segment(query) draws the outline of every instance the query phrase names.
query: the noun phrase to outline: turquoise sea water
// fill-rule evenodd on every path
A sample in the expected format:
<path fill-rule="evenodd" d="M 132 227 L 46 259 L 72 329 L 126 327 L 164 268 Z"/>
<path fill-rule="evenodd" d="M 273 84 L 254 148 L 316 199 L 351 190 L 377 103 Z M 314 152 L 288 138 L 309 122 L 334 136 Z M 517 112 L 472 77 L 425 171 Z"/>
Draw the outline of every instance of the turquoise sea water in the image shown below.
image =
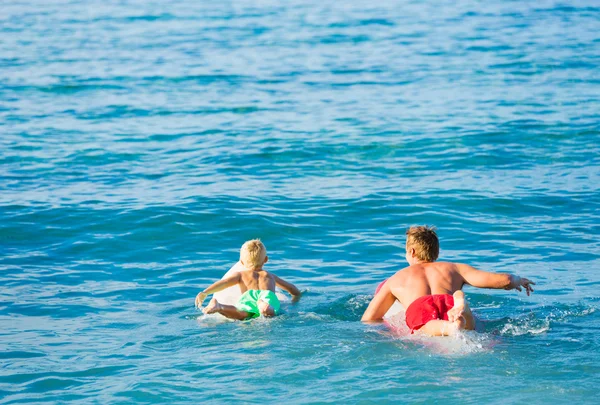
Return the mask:
<path fill-rule="evenodd" d="M 600 379 L 600 153 L 600 9 L 597 2 L 512 1 L 342 2 L 311 1 L 77 1 L 1 2 L 0 24 L 0 403 L 311 403 L 595 403 Z M 404 266 L 404 230 L 412 224 L 436 224 L 441 241 L 441 259 L 466 262 L 484 269 L 521 274 L 539 283 L 531 298 L 514 292 L 465 289 L 477 315 L 486 322 L 483 334 L 470 333 L 452 342 L 398 336 L 384 328 L 358 322 L 378 283 Z M 193 308 L 194 295 L 234 265 L 242 242 L 256 236 L 265 242 L 271 259 L 266 268 L 299 286 L 306 293 L 298 305 L 284 304 L 285 314 L 275 319 L 232 323 L 205 316 Z"/>

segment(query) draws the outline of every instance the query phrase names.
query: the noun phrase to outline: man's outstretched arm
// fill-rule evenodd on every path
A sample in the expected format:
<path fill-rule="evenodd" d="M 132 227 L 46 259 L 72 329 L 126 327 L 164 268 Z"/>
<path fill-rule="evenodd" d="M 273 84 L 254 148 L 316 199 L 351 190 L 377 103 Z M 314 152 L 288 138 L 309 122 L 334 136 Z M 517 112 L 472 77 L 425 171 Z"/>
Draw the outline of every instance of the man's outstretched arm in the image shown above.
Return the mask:
<path fill-rule="evenodd" d="M 367 322 L 382 321 L 383 317 L 390 308 L 394 303 L 396 299 L 392 293 L 389 287 L 389 282 L 386 282 L 380 290 L 374 297 L 363 315 L 360 321 Z"/>
<path fill-rule="evenodd" d="M 529 279 L 505 273 L 494 273 L 478 270 L 466 264 L 457 264 L 457 268 L 464 280 L 466 284 L 480 288 L 503 289 L 509 290 L 514 289 L 521 291 L 523 287 L 528 295 L 535 290 L 531 286 L 536 284 Z"/>

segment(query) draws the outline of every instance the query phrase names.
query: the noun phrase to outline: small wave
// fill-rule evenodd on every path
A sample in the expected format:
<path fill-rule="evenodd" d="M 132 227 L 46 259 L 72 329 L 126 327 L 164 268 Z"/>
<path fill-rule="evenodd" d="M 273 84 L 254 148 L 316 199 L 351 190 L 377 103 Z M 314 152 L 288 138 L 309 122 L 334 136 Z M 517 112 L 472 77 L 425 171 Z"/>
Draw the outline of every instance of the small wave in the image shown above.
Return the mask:
<path fill-rule="evenodd" d="M 299 314 L 302 319 L 301 323 L 302 322 L 307 321 L 312 321 L 325 322 L 335 320 L 334 318 L 329 315 L 325 314 L 321 314 L 312 312 L 305 312 L 303 313 L 299 313 Z"/>
<path fill-rule="evenodd" d="M 489 322 L 487 329 L 491 326 L 501 335 L 508 336 L 539 335 L 546 332 L 551 329 L 552 324 L 563 323 L 567 323 L 573 318 L 588 316 L 596 312 L 597 308 L 593 306 L 580 304 L 572 305 L 559 304 L 555 305 L 545 306 L 524 316 L 516 318 L 511 318 Z"/>
<path fill-rule="evenodd" d="M 313 310 L 316 314 L 327 315 L 335 319 L 343 321 L 355 321 L 359 320 L 369 304 L 371 297 L 366 295 L 352 294 L 339 298 L 332 302 L 319 305 Z"/>
<path fill-rule="evenodd" d="M 0 359 L 27 359 L 47 356 L 45 355 L 47 354 L 43 353 L 28 351 L 6 351 L 1 353 L 0 354 Z"/>
<path fill-rule="evenodd" d="M 548 319 L 535 319 L 534 317 L 530 319 L 519 319 L 512 321 L 510 321 L 500 328 L 499 331 L 500 335 L 507 336 L 513 336 L 534 335 L 541 334 L 547 332 L 550 328 L 550 323 Z"/>

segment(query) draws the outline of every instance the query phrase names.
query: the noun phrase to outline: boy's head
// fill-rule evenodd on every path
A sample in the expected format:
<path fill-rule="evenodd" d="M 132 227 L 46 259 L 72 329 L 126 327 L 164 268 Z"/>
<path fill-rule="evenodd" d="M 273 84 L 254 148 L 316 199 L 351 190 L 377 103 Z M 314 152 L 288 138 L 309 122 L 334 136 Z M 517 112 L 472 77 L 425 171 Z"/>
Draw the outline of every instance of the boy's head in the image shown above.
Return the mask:
<path fill-rule="evenodd" d="M 406 232 L 407 237 L 406 246 L 406 258 L 410 265 L 411 265 L 421 262 L 433 262 L 438 259 L 439 251 L 439 241 L 434 227 L 422 226 L 412 226 Z"/>
<path fill-rule="evenodd" d="M 240 260 L 243 266 L 247 269 L 252 270 L 257 269 L 261 269 L 264 264 L 268 261 L 268 257 L 266 254 L 266 249 L 263 243 L 259 239 L 256 239 L 245 242 L 241 248 L 240 253 Z"/>

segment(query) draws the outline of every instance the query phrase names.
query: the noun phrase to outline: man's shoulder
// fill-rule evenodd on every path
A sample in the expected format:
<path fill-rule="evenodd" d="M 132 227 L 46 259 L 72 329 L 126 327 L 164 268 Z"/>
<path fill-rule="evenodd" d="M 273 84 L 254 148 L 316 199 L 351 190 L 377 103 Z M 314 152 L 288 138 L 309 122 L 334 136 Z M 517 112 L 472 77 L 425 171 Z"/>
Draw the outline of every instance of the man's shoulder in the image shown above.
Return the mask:
<path fill-rule="evenodd" d="M 450 269 L 451 268 L 453 269 L 457 267 L 457 265 L 461 265 L 459 263 L 446 261 L 434 261 L 436 262 L 425 263 L 425 265 L 438 268 L 446 268 Z"/>
<path fill-rule="evenodd" d="M 392 281 L 400 280 L 411 274 L 416 271 L 418 271 L 415 266 L 414 264 L 413 266 L 409 266 L 399 270 L 392 276 L 387 280 L 394 282 Z"/>
<path fill-rule="evenodd" d="M 435 266 L 436 269 L 447 272 L 452 273 L 459 273 L 459 270 L 461 265 L 460 263 L 452 262 L 445 262 L 439 261 L 441 262 L 434 262 Z"/>
<path fill-rule="evenodd" d="M 425 274 L 428 270 L 432 269 L 451 272 L 457 272 L 460 265 L 460 263 L 448 262 L 428 262 L 426 263 L 420 263 L 409 266 L 397 271 L 393 277 L 398 276 L 398 278 L 404 277 L 409 275 L 413 275 L 421 273 Z"/>

